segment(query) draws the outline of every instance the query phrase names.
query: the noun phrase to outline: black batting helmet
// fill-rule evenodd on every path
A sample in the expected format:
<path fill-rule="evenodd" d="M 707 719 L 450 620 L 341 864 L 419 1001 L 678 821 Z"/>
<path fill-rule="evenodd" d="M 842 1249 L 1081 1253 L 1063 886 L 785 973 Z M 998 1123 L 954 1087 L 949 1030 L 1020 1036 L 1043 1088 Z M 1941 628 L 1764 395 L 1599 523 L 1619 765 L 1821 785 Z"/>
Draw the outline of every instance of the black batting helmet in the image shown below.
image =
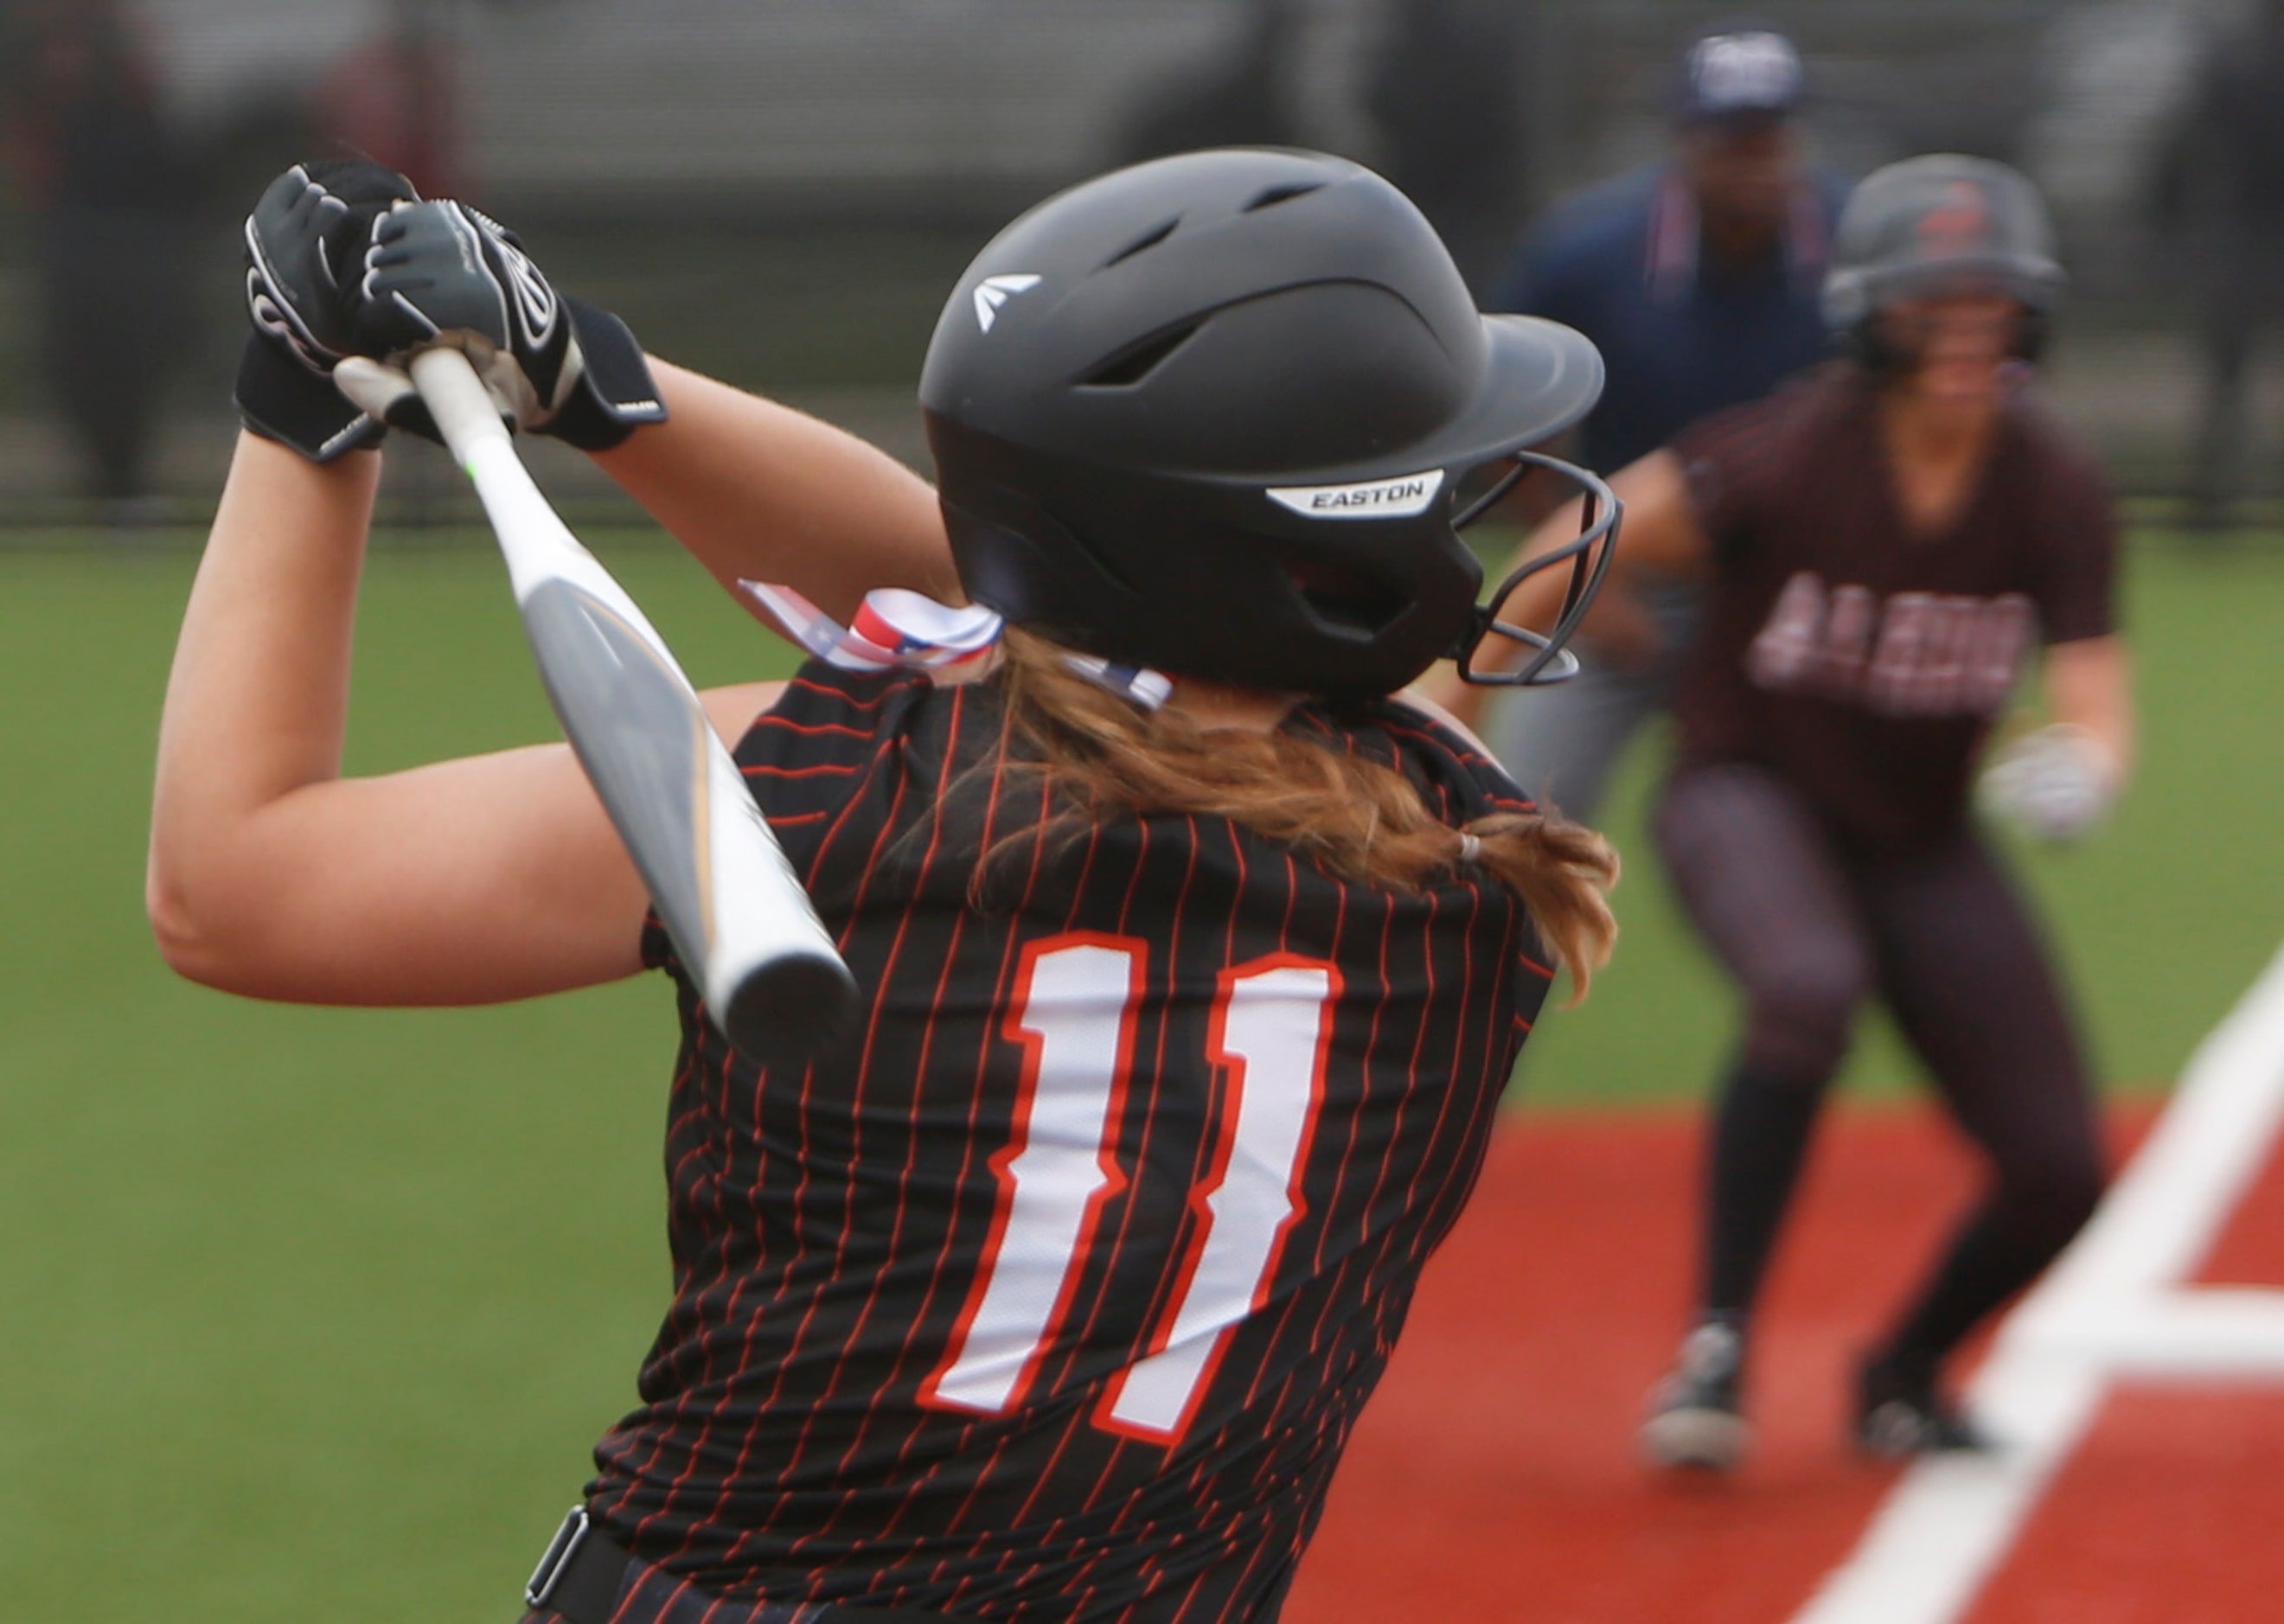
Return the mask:
<path fill-rule="evenodd" d="M 1514 455 L 1577 422 L 1599 396 L 1603 370 L 1593 346 L 1568 328 L 1526 317 L 1482 316 L 1434 230 L 1396 187 L 1355 163 L 1299 150 L 1220 150 L 1185 154 L 1117 171 L 1050 198 L 1003 230 L 963 276 L 933 336 L 919 392 L 952 545 L 967 590 L 1013 621 L 1107 659 L 1255 687 L 1333 694 L 1385 694 L 1482 636 L 1481 567 L 1456 534 L 1454 489 L 1467 471 Z M 1573 567 L 1612 529 L 1609 511 Z"/>
<path fill-rule="evenodd" d="M 2036 185 L 2016 169 L 1992 160 L 1956 154 L 1930 154 L 1888 165 L 1860 182 L 1843 207 L 1821 297 L 1826 324 L 1876 350 L 1872 322 L 1881 305 L 1965 283 L 1996 285 L 2025 308 L 2024 348 L 2035 349 L 2047 314 L 2067 286 L 2047 211 Z"/>

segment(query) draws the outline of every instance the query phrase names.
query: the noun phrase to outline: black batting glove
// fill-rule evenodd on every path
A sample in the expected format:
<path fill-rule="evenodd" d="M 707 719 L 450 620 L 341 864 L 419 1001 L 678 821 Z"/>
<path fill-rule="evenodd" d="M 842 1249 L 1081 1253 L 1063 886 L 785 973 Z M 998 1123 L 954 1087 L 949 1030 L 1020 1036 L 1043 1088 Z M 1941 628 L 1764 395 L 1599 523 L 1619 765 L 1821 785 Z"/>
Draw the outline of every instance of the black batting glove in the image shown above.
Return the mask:
<path fill-rule="evenodd" d="M 246 426 L 320 463 L 379 440 L 382 423 L 348 401 L 334 386 L 332 369 L 354 348 L 349 298 L 362 269 L 373 223 L 398 202 L 416 200 L 418 194 L 405 176 L 376 162 L 317 161 L 295 166 L 271 182 L 245 223 L 247 312 L 253 327 L 243 353 L 233 394 Z"/>
<path fill-rule="evenodd" d="M 409 352 L 442 341 L 465 350 L 505 418 L 513 426 L 555 437 L 588 451 L 615 447 L 637 427 L 666 418 L 640 347 L 622 321 L 599 308 L 559 296 L 512 234 L 474 208 L 442 199 L 398 207 L 375 223 L 360 280 L 349 301 L 355 348 L 382 364 L 354 364 L 337 375 L 338 385 L 374 416 L 434 439 L 434 424 L 400 363 Z"/>

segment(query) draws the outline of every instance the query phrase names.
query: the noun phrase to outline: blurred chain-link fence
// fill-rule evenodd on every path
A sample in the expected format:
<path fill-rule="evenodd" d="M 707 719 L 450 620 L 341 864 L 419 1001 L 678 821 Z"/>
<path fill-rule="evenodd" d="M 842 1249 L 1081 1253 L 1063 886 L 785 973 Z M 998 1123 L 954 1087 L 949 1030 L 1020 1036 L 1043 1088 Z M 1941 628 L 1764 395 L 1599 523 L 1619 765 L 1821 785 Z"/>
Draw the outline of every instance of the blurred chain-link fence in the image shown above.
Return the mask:
<path fill-rule="evenodd" d="M 18 524 L 194 514 L 218 486 L 232 422 L 226 394 L 239 331 L 237 222 L 267 176 L 300 155 L 367 152 L 516 223 L 558 282 L 622 310 L 652 348 L 816 408 L 916 457 L 910 387 L 941 299 L 965 260 L 1013 209 L 1082 175 L 1139 155 L 1225 142 L 1293 142 L 1339 151 L 1380 167 L 1421 201 L 1474 277 L 1488 277 L 1536 206 L 1660 152 L 1675 43 L 1726 10 L 1680 0 L 0 0 L 9 183 L 0 212 L 0 519 Z M 2028 167 L 2057 202 L 2080 290 L 2055 366 L 2055 393 L 2131 489 L 2162 494 L 2182 482 L 2200 415 L 2199 284 L 2180 253 L 2181 152 L 2210 43 L 2249 26 L 2250 0 L 1765 0 L 1754 12 L 1793 32 L 1810 59 L 1816 99 L 1808 119 L 1823 157 L 1850 172 L 1918 150 L 1967 149 Z M 2254 392 L 2249 444 L 2283 447 L 2284 390 Z M 576 498 L 606 499 L 583 464 L 560 458 L 547 477 Z M 449 508 L 455 500 L 399 474 L 399 500 Z"/>

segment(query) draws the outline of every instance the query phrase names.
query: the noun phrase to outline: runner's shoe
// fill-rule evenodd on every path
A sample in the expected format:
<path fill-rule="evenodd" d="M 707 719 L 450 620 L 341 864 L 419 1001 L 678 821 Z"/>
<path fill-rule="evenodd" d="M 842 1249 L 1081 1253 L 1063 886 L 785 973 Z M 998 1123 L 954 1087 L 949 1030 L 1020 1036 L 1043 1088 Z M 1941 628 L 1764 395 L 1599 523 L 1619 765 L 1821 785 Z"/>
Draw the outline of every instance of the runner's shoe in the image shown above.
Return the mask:
<path fill-rule="evenodd" d="M 1726 1472 L 1739 1465 L 1750 1442 L 1750 1428 L 1741 1415 L 1740 1400 L 1743 1338 L 1735 1324 L 1709 1319 L 1698 1324 L 1683 1341 L 1674 1368 L 1651 1394 L 1650 1410 L 1639 1433 L 1639 1445 L 1647 1463 L 1661 1468 Z"/>
<path fill-rule="evenodd" d="M 1878 1361 L 1867 1362 L 1859 1373 L 1858 1399 L 1852 1428 L 1853 1441 L 1860 1454 L 1879 1460 L 1903 1460 L 1923 1454 L 1942 1452 L 1989 1453 L 1997 1447 L 1995 1442 L 1957 1403 L 1940 1391 L 1932 1375 L 1905 1371 Z"/>

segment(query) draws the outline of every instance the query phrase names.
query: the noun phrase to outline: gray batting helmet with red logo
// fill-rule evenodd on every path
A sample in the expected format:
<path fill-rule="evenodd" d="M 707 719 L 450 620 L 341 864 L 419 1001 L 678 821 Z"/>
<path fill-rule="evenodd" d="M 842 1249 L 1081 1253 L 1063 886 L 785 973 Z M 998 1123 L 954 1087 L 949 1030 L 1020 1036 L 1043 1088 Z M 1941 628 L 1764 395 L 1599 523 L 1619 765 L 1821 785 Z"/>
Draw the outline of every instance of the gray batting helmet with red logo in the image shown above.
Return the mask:
<path fill-rule="evenodd" d="M 2053 230 L 2038 189 L 2021 172 L 1997 161 L 1956 154 L 1932 154 L 1900 161 L 1876 171 L 1860 182 L 1844 207 L 1821 296 L 1825 319 L 1836 332 L 1854 331 L 1886 302 L 1958 286 L 1996 285 L 2032 312 L 2043 313 L 2057 301 L 2068 280 L 2055 255 Z"/>

